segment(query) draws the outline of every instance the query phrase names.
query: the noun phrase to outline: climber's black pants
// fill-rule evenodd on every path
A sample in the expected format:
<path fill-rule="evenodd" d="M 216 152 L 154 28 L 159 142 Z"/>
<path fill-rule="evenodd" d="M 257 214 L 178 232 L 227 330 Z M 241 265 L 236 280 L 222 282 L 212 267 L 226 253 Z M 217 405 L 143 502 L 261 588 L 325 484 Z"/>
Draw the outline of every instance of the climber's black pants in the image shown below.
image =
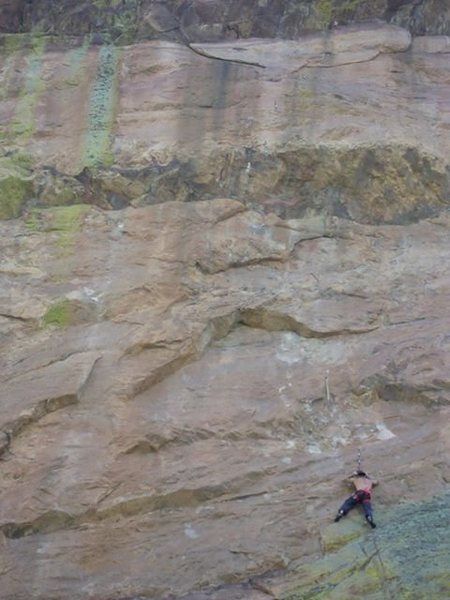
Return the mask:
<path fill-rule="evenodd" d="M 339 510 L 339 512 L 345 515 L 358 504 L 362 505 L 366 519 L 371 520 L 373 515 L 372 514 L 372 509 L 370 501 L 371 497 L 369 493 L 362 490 L 358 490 L 345 501 Z"/>

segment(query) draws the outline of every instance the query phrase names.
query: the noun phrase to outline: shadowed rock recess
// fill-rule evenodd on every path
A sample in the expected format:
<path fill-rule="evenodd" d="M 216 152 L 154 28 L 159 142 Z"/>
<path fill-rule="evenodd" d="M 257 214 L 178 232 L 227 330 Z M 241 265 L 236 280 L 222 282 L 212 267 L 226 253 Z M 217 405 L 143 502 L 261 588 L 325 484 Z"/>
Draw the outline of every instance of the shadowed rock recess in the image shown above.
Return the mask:
<path fill-rule="evenodd" d="M 94 34 L 97 43 L 112 41 L 123 44 L 138 39 L 189 37 L 193 41 L 215 41 L 226 38 L 233 39 L 256 37 L 278 37 L 292 39 L 309 32 L 376 19 L 405 27 L 417 35 L 448 35 L 450 30 L 450 9 L 446 0 L 310 0 L 263 0 L 195 0 L 191 1 L 167 0 L 59 0 L 3 0 L 0 16 L 0 32 L 26 32 L 31 31 L 48 32 L 58 35 L 73 35 Z"/>
<path fill-rule="evenodd" d="M 450 593 L 448 562 L 450 531 L 450 318 L 448 308 L 450 288 L 450 56 L 448 3 L 441 0 L 265 2 L 7 1 L 0 10 L 0 600 L 347 600 L 355 595 L 368 600 L 448 600 Z M 363 468 L 381 480 L 374 494 L 376 530 L 368 529 L 357 509 L 335 525 L 335 511 L 350 492 L 342 479 L 356 468 L 360 449 Z"/>

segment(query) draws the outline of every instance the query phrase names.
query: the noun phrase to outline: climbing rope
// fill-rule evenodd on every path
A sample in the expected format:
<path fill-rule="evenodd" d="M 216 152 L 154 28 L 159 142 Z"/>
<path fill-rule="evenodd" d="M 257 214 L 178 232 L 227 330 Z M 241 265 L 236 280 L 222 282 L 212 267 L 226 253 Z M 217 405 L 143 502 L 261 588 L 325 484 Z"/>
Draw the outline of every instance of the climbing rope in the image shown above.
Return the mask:
<path fill-rule="evenodd" d="M 357 465 L 357 470 L 359 471 L 363 469 L 361 469 L 362 459 L 361 452 L 361 448 L 358 448 Z"/>
<path fill-rule="evenodd" d="M 330 402 L 331 398 L 329 382 L 329 370 L 327 370 L 325 376 L 324 380 L 325 394 L 328 407 L 329 405 L 330 407 Z M 362 470 L 362 457 L 361 448 L 358 448 L 357 461 L 357 469 L 358 471 Z"/>
<path fill-rule="evenodd" d="M 326 396 L 327 404 L 330 405 L 330 393 L 328 377 L 329 377 L 329 371 L 327 370 L 325 378 L 325 392 Z"/>

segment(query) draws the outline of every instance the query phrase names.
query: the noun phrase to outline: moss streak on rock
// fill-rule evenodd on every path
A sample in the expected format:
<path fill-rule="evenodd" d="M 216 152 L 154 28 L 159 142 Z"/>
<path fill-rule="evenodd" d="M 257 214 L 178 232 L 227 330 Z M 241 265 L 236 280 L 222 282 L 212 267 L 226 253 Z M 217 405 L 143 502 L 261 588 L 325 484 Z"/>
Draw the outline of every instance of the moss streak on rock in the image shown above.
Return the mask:
<path fill-rule="evenodd" d="M 23 36 L 18 34 L 10 34 L 5 36 L 1 39 L 3 43 L 0 49 L 1 54 L 3 55 L 3 62 L 0 74 L 0 101 L 4 100 L 8 95 L 11 83 L 18 69 L 18 61 L 22 55 L 19 51 L 21 50 Z M 11 136 L 7 122 L 0 124 L 0 140 L 7 139 Z"/>
<path fill-rule="evenodd" d="M 96 77 L 90 97 L 87 131 L 84 156 L 82 167 L 110 166 L 113 162 L 111 132 L 113 126 L 117 95 L 118 69 L 120 58 L 120 49 L 112 46 L 105 46 L 100 49 L 98 60 L 98 67 Z"/>
<path fill-rule="evenodd" d="M 321 22 L 322 26 L 328 25 L 331 21 L 333 12 L 333 0 L 319 0 L 316 6 L 316 12 Z"/>
<path fill-rule="evenodd" d="M 82 45 L 70 51 L 67 58 L 69 65 L 69 74 L 66 83 L 74 86 L 78 85 L 84 75 L 84 69 L 83 69 L 90 45 L 90 36 L 85 36 L 84 40 Z"/>
<path fill-rule="evenodd" d="M 33 37 L 32 42 L 31 49 L 26 59 L 27 63 L 24 84 L 19 97 L 14 117 L 11 124 L 11 132 L 21 141 L 28 141 L 32 136 L 35 128 L 34 115 L 36 106 L 40 96 L 45 88 L 45 84 L 41 77 L 42 65 L 42 57 L 44 53 L 46 45 L 46 37 Z"/>
<path fill-rule="evenodd" d="M 36 232 L 40 230 L 39 211 L 36 209 L 32 209 L 25 222 L 25 226 L 29 232 Z"/>
<path fill-rule="evenodd" d="M 0 100 L 5 98 L 8 92 L 10 80 L 16 67 L 16 62 L 19 55 L 18 52 L 21 47 L 22 36 L 14 34 L 10 34 L 3 38 L 3 44 L 1 47 L 1 52 L 4 58 L 3 67 L 0 72 Z"/>
<path fill-rule="evenodd" d="M 355 12 L 362 3 L 362 0 L 319 0 L 315 6 L 315 12 L 317 16 L 320 27 L 326 27 L 330 25 L 334 19 L 340 20 L 341 19 L 351 18 Z"/>

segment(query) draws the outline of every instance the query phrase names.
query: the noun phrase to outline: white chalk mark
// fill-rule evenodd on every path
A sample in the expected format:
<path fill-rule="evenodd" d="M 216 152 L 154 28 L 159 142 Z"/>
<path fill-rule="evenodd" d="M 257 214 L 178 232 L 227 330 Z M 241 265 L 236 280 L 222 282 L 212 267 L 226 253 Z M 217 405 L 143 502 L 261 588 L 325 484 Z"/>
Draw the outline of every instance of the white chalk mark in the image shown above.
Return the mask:
<path fill-rule="evenodd" d="M 184 530 L 185 535 L 190 539 L 196 539 L 200 537 L 200 536 L 196 530 L 190 525 L 192 524 L 186 524 Z"/>
<path fill-rule="evenodd" d="M 394 433 L 388 429 L 384 423 L 379 423 L 375 426 L 378 432 L 377 438 L 380 440 L 384 440 L 391 439 L 395 437 L 396 437 Z"/>

